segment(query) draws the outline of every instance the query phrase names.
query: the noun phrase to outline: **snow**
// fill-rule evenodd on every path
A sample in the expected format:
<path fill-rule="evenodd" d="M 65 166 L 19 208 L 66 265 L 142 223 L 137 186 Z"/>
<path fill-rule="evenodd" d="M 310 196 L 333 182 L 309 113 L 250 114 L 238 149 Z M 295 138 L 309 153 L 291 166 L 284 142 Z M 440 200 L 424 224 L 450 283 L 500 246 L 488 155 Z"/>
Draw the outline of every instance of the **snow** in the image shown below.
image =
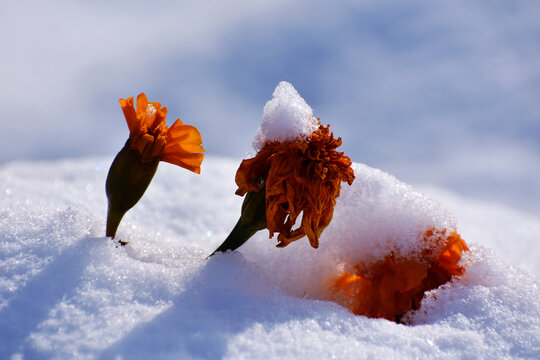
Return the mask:
<path fill-rule="evenodd" d="M 314 117 L 312 109 L 289 82 L 281 81 L 276 87 L 273 93 L 273 98 L 267 102 L 264 108 L 262 119 L 253 142 L 254 149 L 258 151 L 263 147 L 265 143 L 277 140 L 283 141 L 306 138 L 319 128 L 319 120 Z"/>
<path fill-rule="evenodd" d="M 536 358 L 540 357 L 539 219 L 503 206 L 473 201 L 437 188 L 422 189 L 438 201 L 430 200 L 386 173 L 355 162 L 356 179 L 352 187 L 343 186 L 332 224 L 323 233 L 319 250 L 311 249 L 305 238 L 282 249 L 275 248 L 275 241 L 262 231 L 236 252 L 204 259 L 224 239 L 238 218 L 242 198 L 235 196 L 234 174 L 240 160 L 207 156 L 200 176 L 163 163 L 143 199 L 125 216 L 117 235 L 130 244 L 118 248 L 111 240 L 104 237 L 106 202 L 103 186 L 111 158 L 85 158 L 57 161 L 5 163 L 0 170 L 0 358 L 26 359 L 193 358 L 259 359 L 284 358 Z M 408 228 L 414 230 L 425 224 L 454 225 L 471 247 L 465 276 L 429 293 L 420 310 L 409 315 L 413 325 L 404 326 L 385 320 L 356 316 L 333 302 L 323 300 L 322 288 L 325 272 L 335 260 L 348 255 L 347 246 L 353 246 L 352 235 L 359 235 L 362 229 L 372 231 L 361 240 L 373 243 L 375 239 Z M 356 226 L 347 238 L 349 224 Z M 421 223 L 408 223 L 412 219 L 421 219 Z M 368 224 L 378 222 L 372 230 Z M 349 256 L 369 256 L 355 253 Z"/>
<path fill-rule="evenodd" d="M 324 231 L 321 239 L 324 243 L 314 252 L 306 239 L 302 239 L 288 246 L 286 251 L 277 251 L 271 246 L 261 246 L 249 241 L 244 247 L 246 255 L 258 263 L 265 273 L 272 274 L 271 279 L 294 296 L 308 296 L 312 298 L 330 298 L 330 287 L 327 282 L 341 274 L 346 265 L 364 264 L 368 265 L 384 258 L 392 252 L 396 257 L 421 258 L 421 253 L 428 248 L 421 240 L 428 229 L 445 229 L 450 232 L 456 229 L 454 217 L 437 202 L 417 192 L 391 175 L 356 162 L 353 166 L 356 177 L 352 185 L 343 184 L 337 202 L 332 222 Z M 444 243 L 427 244 L 433 250 L 440 250 Z M 312 277 L 312 274 L 323 274 L 326 281 L 321 281 L 321 275 Z M 302 266 L 298 268 L 298 259 L 302 259 Z M 272 245 L 275 240 L 265 240 Z"/>

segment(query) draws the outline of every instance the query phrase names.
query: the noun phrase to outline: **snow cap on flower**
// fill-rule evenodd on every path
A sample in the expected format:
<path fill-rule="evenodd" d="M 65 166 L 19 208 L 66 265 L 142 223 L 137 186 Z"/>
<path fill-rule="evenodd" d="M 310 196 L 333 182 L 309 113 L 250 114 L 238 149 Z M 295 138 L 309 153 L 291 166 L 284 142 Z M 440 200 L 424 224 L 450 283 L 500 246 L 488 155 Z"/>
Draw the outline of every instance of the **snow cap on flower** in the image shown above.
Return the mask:
<path fill-rule="evenodd" d="M 280 141 L 293 140 L 308 137 L 319 128 L 319 120 L 313 116 L 313 110 L 299 94 L 290 82 L 281 81 L 274 90 L 272 99 L 267 102 L 264 108 L 262 119 L 253 143 L 254 150 L 259 151 L 267 143 L 276 140 Z"/>
<path fill-rule="evenodd" d="M 312 247 L 319 247 L 318 238 L 332 220 L 336 197 L 340 195 L 341 182 L 352 184 L 354 177 L 350 158 L 335 150 L 343 144 L 340 138 L 335 139 L 329 127 L 321 125 L 319 120 L 313 116 L 312 110 L 288 82 L 280 82 L 273 94 L 273 98 L 266 104 L 262 121 L 254 145 L 259 150 L 253 158 L 243 160 L 237 172 L 235 180 L 238 186 L 237 195 L 243 196 L 247 193 L 264 191 L 266 199 L 266 224 L 270 237 L 279 232 L 277 247 L 284 247 L 306 235 Z M 301 226 L 293 231 L 296 223 L 301 217 Z"/>
<path fill-rule="evenodd" d="M 234 178 L 238 187 L 236 194 L 245 197 L 240 218 L 234 229 L 214 253 L 234 250 L 243 244 L 253 235 L 264 228 L 268 229 L 270 239 L 277 233 L 278 247 L 284 247 L 306 235 L 313 249 L 319 246 L 319 237 L 332 220 L 336 199 L 340 194 L 341 182 L 353 183 L 355 177 L 350 158 L 336 150 L 342 143 L 341 138 L 336 139 L 329 129 L 331 125 L 321 126 L 319 119 L 314 117 L 311 109 L 289 82 L 279 82 L 273 94 L 273 98 L 265 105 L 263 117 L 253 144 L 258 153 L 253 157 L 242 161 Z"/>

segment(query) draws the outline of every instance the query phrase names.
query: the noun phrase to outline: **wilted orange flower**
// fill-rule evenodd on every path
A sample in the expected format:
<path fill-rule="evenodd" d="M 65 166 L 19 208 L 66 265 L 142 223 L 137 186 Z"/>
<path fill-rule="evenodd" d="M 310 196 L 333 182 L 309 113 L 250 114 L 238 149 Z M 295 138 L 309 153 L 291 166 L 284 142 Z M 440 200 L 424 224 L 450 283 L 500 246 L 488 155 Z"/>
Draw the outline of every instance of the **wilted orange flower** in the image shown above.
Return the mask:
<path fill-rule="evenodd" d="M 266 199 L 266 221 L 271 237 L 278 232 L 278 247 L 284 247 L 306 234 L 313 248 L 318 248 L 318 238 L 331 221 L 337 196 L 340 196 L 341 180 L 351 185 L 355 177 L 351 166 L 351 159 L 336 150 L 342 143 L 341 138 L 335 139 L 329 129 L 329 124 L 325 127 L 321 125 L 308 139 L 269 142 L 260 150 L 254 158 L 243 160 L 236 174 L 237 194 L 242 196 L 248 192 L 260 192 L 264 187 Z M 299 215 L 302 214 L 302 222 L 298 229 L 292 230 Z"/>
<path fill-rule="evenodd" d="M 137 96 L 136 110 L 134 106 L 133 97 L 118 100 L 122 108 L 130 131 L 129 148 L 138 150 L 142 157 L 143 161 L 148 161 L 156 158 L 182 167 L 200 174 L 200 167 L 204 157 L 201 136 L 199 132 L 194 126 L 186 125 L 179 119 L 168 129 L 165 118 L 167 113 L 167 107 L 161 108 L 161 102 L 148 102 L 146 95 L 142 93 Z"/>
<path fill-rule="evenodd" d="M 463 251 L 468 251 L 468 247 L 462 238 L 455 231 L 447 235 L 445 230 L 440 231 L 428 230 L 424 236 L 424 241 L 434 240 L 444 245 L 439 254 L 430 254 L 426 252 L 419 258 L 405 258 L 389 255 L 384 259 L 367 266 L 360 264 L 355 264 L 353 273 L 346 271 L 333 281 L 333 300 L 345 307 L 355 314 L 376 318 L 384 318 L 398 322 L 402 316 L 409 311 L 418 309 L 425 292 L 434 289 L 447 282 L 455 275 L 462 275 L 465 269 L 458 265 Z"/>

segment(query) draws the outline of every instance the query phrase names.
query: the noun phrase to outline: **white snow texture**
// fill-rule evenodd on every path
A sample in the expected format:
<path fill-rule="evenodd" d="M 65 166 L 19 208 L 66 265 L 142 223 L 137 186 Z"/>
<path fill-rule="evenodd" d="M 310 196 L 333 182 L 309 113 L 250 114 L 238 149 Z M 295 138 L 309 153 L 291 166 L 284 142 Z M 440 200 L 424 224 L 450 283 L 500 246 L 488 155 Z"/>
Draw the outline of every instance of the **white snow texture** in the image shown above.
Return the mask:
<path fill-rule="evenodd" d="M 426 189 L 451 209 L 458 220 L 457 229 L 471 247 L 465 276 L 429 293 L 419 310 L 409 315 L 412 325 L 401 325 L 385 320 L 357 316 L 325 298 L 325 276 L 335 272 L 341 261 L 381 256 L 398 233 L 414 252 L 414 233 L 428 225 L 455 227 L 455 220 L 436 202 L 417 193 L 388 174 L 361 164 L 353 164 L 357 177 L 352 186 L 343 185 L 332 224 L 322 233 L 319 250 L 312 249 L 305 238 L 279 250 L 266 231 L 259 232 L 238 251 L 205 259 L 223 240 L 238 219 L 242 198 L 234 195 L 234 175 L 239 161 L 225 158 L 207 157 L 200 176 L 163 163 L 143 199 L 125 216 L 117 235 L 130 244 L 118 248 L 105 235 L 106 200 L 103 187 L 111 159 L 91 158 L 50 162 L 11 163 L 0 167 L 0 359 L 163 359 L 384 358 L 540 358 L 539 246 L 540 221 L 506 208 L 472 202 L 435 189 Z"/>
<path fill-rule="evenodd" d="M 277 140 L 282 141 L 306 138 L 310 136 L 319 126 L 319 120 L 313 116 L 312 109 L 289 82 L 283 81 L 278 84 L 273 93 L 273 98 L 267 102 L 264 108 L 262 120 L 252 145 L 257 152 L 263 147 L 265 143 Z"/>

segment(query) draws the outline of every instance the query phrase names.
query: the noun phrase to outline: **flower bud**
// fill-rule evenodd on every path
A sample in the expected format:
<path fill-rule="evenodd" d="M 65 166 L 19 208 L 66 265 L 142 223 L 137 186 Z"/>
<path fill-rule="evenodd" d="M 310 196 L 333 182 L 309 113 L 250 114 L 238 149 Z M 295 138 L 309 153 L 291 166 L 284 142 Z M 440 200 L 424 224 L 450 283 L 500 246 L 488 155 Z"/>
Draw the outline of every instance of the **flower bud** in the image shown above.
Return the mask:
<path fill-rule="evenodd" d="M 107 219 L 106 236 L 114 238 L 118 227 L 122 218 L 128 210 L 132 208 L 141 198 L 148 187 L 158 167 L 159 161 L 159 157 L 148 161 L 143 161 L 141 154 L 136 150 L 128 148 L 129 140 L 121 151 L 117 155 L 112 164 L 109 171 L 106 182 L 106 193 L 108 200 L 108 210 Z"/>

